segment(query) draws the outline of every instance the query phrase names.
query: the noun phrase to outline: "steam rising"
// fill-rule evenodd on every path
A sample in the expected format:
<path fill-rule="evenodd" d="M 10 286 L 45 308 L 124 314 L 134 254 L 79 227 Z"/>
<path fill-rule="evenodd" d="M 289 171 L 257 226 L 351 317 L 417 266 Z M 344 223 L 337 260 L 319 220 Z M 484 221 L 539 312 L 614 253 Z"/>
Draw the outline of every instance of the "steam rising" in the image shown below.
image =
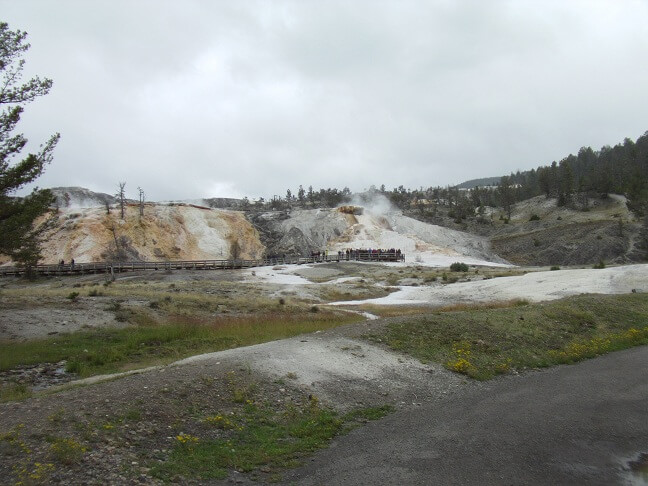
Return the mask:
<path fill-rule="evenodd" d="M 352 200 L 347 205 L 359 206 L 364 208 L 366 212 L 375 216 L 386 216 L 395 213 L 401 213 L 398 209 L 394 207 L 387 197 L 380 193 L 373 191 L 355 194 L 354 193 Z"/>

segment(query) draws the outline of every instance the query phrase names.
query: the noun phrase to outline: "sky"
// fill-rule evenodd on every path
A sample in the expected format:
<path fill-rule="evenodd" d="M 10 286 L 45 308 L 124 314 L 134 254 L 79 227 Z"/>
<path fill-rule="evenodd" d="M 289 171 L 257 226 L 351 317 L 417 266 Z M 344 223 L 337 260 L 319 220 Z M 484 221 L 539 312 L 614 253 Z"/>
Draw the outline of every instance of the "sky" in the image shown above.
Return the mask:
<path fill-rule="evenodd" d="M 304 187 L 361 190 L 374 186 L 419 188 L 457 184 L 472 178 L 502 175 L 552 163 L 588 145 L 595 149 L 637 138 L 648 130 L 648 2 L 644 0 L 488 0 L 383 1 L 379 0 L 214 1 L 202 0 L 0 0 L 0 17 L 11 29 L 28 31 L 31 48 L 26 55 L 25 80 L 34 74 L 55 80 L 51 93 L 27 105 L 17 129 L 28 137 L 33 152 L 55 132 L 62 133 L 52 163 L 37 182 L 40 187 L 73 186 L 114 194 L 120 181 L 126 182 L 127 197 L 136 198 L 139 185 L 149 201 L 209 197 L 271 197 Z"/>

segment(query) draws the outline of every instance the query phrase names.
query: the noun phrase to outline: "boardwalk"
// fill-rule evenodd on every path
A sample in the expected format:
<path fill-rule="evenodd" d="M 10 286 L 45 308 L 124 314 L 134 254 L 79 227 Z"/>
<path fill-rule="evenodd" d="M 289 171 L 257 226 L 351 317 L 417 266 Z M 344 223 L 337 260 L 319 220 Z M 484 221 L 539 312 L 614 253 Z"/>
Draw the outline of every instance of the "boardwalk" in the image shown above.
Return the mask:
<path fill-rule="evenodd" d="M 361 251 L 350 254 L 334 254 L 306 257 L 288 256 L 248 260 L 241 259 L 219 260 L 195 260 L 148 262 L 144 261 L 124 262 L 105 262 L 66 264 L 42 264 L 32 268 L 33 273 L 46 276 L 61 275 L 72 275 L 104 273 L 116 273 L 149 270 L 217 270 L 236 269 L 286 264 L 306 264 L 347 261 L 384 262 L 396 262 L 405 260 L 405 255 L 401 253 L 387 252 L 377 253 Z M 0 276 L 19 276 L 25 274 L 25 269 L 20 267 L 0 266 Z"/>

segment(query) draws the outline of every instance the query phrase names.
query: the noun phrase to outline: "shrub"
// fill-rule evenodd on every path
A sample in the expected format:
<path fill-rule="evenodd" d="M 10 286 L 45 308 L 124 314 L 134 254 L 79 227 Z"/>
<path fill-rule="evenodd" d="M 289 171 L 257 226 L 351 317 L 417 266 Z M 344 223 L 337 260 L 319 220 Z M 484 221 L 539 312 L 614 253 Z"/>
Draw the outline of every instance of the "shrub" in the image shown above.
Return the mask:
<path fill-rule="evenodd" d="M 67 299 L 69 299 L 73 301 L 79 296 L 79 292 L 70 292 L 72 293 L 68 294 Z"/>
<path fill-rule="evenodd" d="M 606 264 L 605 263 L 601 258 L 598 263 L 593 266 L 594 269 L 602 269 L 606 268 Z"/>
<path fill-rule="evenodd" d="M 540 219 L 540 217 L 536 214 L 532 214 L 529 220 L 530 221 L 539 221 Z"/>
<path fill-rule="evenodd" d="M 69 465 L 79 462 L 83 455 L 87 449 L 82 444 L 71 438 L 56 438 L 50 446 L 50 450 L 54 457 L 60 462 L 64 464 Z"/>
<path fill-rule="evenodd" d="M 454 272 L 468 272 L 469 268 L 467 264 L 460 262 L 456 262 L 450 265 L 450 270 Z"/>
<path fill-rule="evenodd" d="M 536 238 L 534 238 L 533 243 L 533 244 L 535 247 L 539 247 L 541 245 L 540 241 Z"/>
<path fill-rule="evenodd" d="M 560 267 L 558 266 L 551 266 L 550 270 L 553 271 L 560 270 Z"/>

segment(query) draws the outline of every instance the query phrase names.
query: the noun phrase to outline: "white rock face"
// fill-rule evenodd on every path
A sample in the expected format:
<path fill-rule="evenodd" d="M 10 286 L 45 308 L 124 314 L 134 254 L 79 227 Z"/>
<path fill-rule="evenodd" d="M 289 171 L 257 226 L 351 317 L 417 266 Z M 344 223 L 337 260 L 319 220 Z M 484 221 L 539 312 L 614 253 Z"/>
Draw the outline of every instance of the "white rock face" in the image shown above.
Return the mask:
<path fill-rule="evenodd" d="M 334 253 L 356 248 L 371 249 L 399 249 L 405 254 L 408 261 L 434 266 L 446 266 L 456 261 L 461 261 L 469 264 L 504 265 L 508 263 L 491 252 L 489 243 L 485 238 L 431 224 L 424 223 L 405 216 L 399 211 L 381 205 L 361 208 L 348 206 L 335 209 L 298 210 L 291 212 L 288 218 L 274 222 L 274 230 L 290 237 L 285 247 L 303 246 L 315 251 L 327 250 Z M 375 212 L 377 207 L 384 212 L 379 213 Z"/>

